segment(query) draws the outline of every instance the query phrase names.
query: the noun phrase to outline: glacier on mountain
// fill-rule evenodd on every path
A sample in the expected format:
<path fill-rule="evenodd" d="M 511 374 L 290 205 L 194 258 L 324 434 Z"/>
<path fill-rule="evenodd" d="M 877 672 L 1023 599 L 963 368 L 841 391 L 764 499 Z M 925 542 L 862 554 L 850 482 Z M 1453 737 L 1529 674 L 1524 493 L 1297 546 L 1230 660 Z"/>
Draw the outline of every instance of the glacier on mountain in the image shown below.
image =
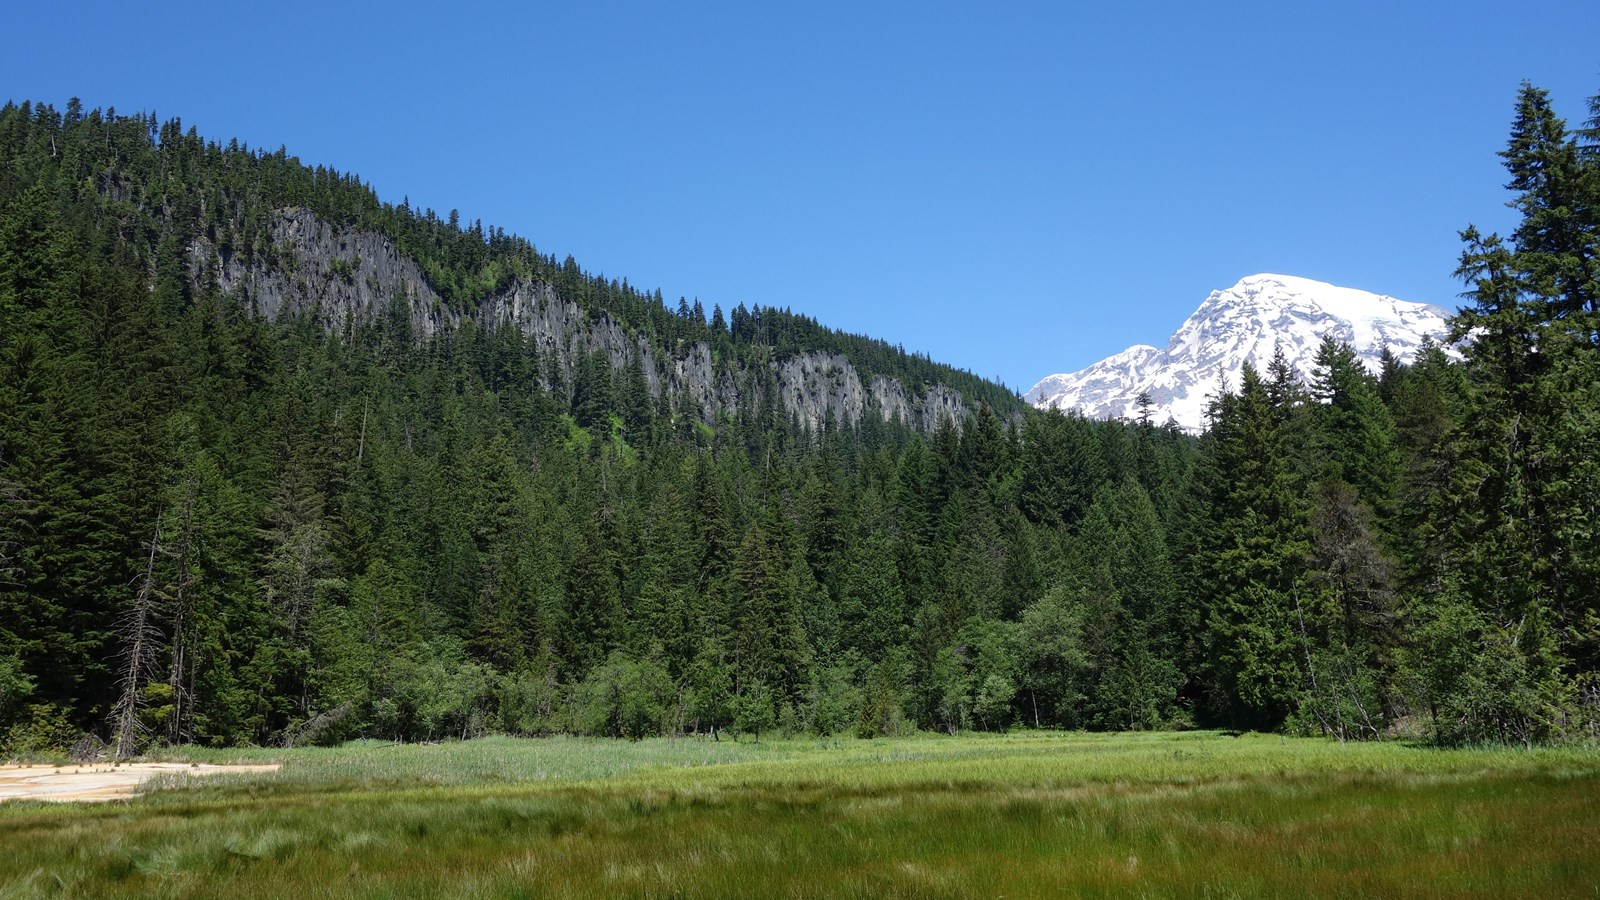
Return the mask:
<path fill-rule="evenodd" d="M 1442 343 L 1448 328 L 1449 312 L 1439 307 L 1287 275 L 1259 274 L 1244 278 L 1231 288 L 1213 292 L 1171 337 L 1164 349 L 1139 344 L 1076 372 L 1051 375 L 1041 380 L 1023 396 L 1037 407 L 1078 411 L 1090 418 L 1136 418 L 1136 398 L 1147 391 L 1152 401 L 1151 416 L 1158 425 L 1170 418 L 1187 431 L 1203 429 L 1206 405 L 1223 384 L 1236 389 L 1245 363 L 1264 369 L 1278 346 L 1302 378 L 1309 378 L 1318 346 L 1326 333 L 1351 345 L 1365 365 L 1376 373 L 1385 347 L 1401 361 L 1410 361 L 1427 337 Z"/>

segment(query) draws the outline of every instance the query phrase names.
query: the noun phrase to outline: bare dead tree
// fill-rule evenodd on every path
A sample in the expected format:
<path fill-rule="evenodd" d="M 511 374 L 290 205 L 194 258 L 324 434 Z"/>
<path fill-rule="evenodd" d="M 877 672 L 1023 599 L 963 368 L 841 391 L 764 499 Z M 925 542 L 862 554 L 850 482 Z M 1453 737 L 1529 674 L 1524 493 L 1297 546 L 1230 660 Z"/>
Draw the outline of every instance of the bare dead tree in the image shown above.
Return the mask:
<path fill-rule="evenodd" d="M 156 581 L 156 559 L 162 554 L 160 524 L 149 542 L 146 568 L 137 580 L 138 587 L 133 600 L 124 611 L 118 623 L 118 634 L 121 644 L 122 671 L 118 682 L 119 699 L 112 712 L 112 726 L 114 743 L 113 758 L 120 761 L 136 754 L 140 738 L 148 731 L 140 715 L 145 703 L 145 686 L 154 674 L 157 649 L 161 636 L 155 622 L 156 605 L 161 596 Z"/>

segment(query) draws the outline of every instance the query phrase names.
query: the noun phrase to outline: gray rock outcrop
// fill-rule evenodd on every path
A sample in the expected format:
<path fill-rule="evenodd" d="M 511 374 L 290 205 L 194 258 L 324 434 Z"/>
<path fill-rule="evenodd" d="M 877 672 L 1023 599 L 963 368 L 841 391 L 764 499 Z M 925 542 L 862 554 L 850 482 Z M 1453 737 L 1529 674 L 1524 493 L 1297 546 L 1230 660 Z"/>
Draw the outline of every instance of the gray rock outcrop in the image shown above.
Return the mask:
<path fill-rule="evenodd" d="M 393 314 L 401 302 L 414 339 L 420 341 L 463 325 L 468 318 L 485 327 L 510 324 L 534 339 L 547 387 L 557 382 L 569 385 L 583 356 L 603 352 L 615 370 L 639 360 L 652 399 L 666 391 L 679 409 L 710 423 L 763 401 L 739 386 L 750 382 L 726 363 L 718 361 L 705 341 L 681 345 L 662 354 L 646 335 L 628 330 L 602 311 L 592 315 L 558 294 L 549 283 L 518 281 L 503 292 L 483 298 L 471 311 L 450 309 L 420 266 L 381 233 L 333 226 L 304 209 L 280 210 L 271 225 L 271 250 L 248 257 L 223 252 L 202 238 L 189 246 L 191 272 L 212 271 L 223 294 L 236 297 L 259 316 L 311 315 L 328 330 L 343 333 Z M 784 416 L 817 430 L 828 420 L 850 426 L 871 415 L 931 433 L 946 418 L 960 425 L 969 411 L 961 393 L 942 384 L 908 386 L 881 374 L 864 379 L 850 360 L 837 353 L 810 350 L 768 362 Z"/>

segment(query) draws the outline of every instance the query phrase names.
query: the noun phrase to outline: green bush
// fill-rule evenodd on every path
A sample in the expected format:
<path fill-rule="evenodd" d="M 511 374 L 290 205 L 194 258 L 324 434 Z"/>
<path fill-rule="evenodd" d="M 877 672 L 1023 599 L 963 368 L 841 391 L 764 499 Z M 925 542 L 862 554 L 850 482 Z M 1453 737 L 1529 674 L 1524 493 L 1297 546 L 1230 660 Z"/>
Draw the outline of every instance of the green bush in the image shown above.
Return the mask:
<path fill-rule="evenodd" d="M 862 714 L 862 692 L 851 682 L 849 670 L 840 665 L 820 669 L 813 674 L 802 706 L 796 713 L 799 729 L 826 736 L 848 731 L 860 721 Z"/>
<path fill-rule="evenodd" d="M 734 724 L 736 731 L 753 735 L 758 742 L 763 731 L 771 730 L 778 720 L 771 692 L 763 682 L 758 681 L 745 686 L 741 694 L 736 700 L 736 712 Z"/>
<path fill-rule="evenodd" d="M 1316 651 L 1312 656 L 1314 679 L 1302 698 L 1298 709 L 1288 722 L 1289 730 L 1311 735 L 1320 734 L 1335 737 L 1341 741 L 1379 739 L 1387 728 L 1377 676 L 1357 648 L 1341 645 Z"/>
<path fill-rule="evenodd" d="M 67 708 L 52 704 L 34 704 L 27 706 L 22 720 L 11 726 L 0 741 L 0 756 L 10 759 L 27 759 L 65 756 L 84 734 L 69 721 Z"/>
<path fill-rule="evenodd" d="M 593 669 L 583 681 L 574 687 L 569 704 L 570 729 L 580 734 L 638 739 L 651 736 L 672 734 L 678 730 L 678 708 L 676 687 L 661 661 L 654 655 L 638 661 L 620 651 L 614 651 L 605 662 Z"/>
<path fill-rule="evenodd" d="M 1519 744 L 1526 746 L 1565 737 L 1566 724 L 1570 722 L 1571 687 L 1562 676 L 1552 634 L 1536 614 L 1505 625 L 1494 623 L 1464 602 L 1444 602 L 1424 613 L 1412 668 L 1419 695 L 1430 712 L 1436 739 L 1446 745 Z"/>

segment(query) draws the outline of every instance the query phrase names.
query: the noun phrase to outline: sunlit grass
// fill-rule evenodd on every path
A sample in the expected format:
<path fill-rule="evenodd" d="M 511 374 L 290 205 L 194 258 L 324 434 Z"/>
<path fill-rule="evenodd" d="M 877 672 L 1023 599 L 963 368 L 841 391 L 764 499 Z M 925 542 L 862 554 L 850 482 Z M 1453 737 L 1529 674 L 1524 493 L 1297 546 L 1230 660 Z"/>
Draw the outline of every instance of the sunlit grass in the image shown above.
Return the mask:
<path fill-rule="evenodd" d="M 488 739 L 427 745 L 358 741 L 336 748 L 207 750 L 189 747 L 162 758 L 207 763 L 282 763 L 279 772 L 254 777 L 255 782 L 279 785 L 423 786 L 626 780 L 631 784 L 662 787 L 829 784 L 996 783 L 1011 785 L 1092 781 L 1187 783 L 1228 778 L 1344 773 L 1438 775 L 1500 771 L 1600 770 L 1600 752 L 1570 748 L 1447 750 L 1407 743 L 1348 743 L 1257 734 L 1231 735 L 1214 732 L 1096 734 L 1092 733 L 1018 732 L 1004 735 L 919 735 L 888 739 L 804 738 L 738 742 L 688 738 L 629 742 L 594 738 Z"/>
<path fill-rule="evenodd" d="M 999 736 L 926 736 L 876 741 L 797 739 L 764 743 L 497 739 L 431 746 L 353 745 L 332 750 L 207 752 L 195 761 L 282 761 L 275 774 L 159 790 L 132 803 L 98 807 L 0 806 L 0 896 L 54 894 L 360 896 L 966 896 L 1153 895 L 1594 896 L 1600 881 L 1600 755 L 1579 749 L 1443 751 L 1397 744 L 1368 745 L 1207 733 L 1117 735 L 1027 733 Z"/>
<path fill-rule="evenodd" d="M 405 786 L 488 785 L 522 782 L 607 780 L 648 768 L 676 769 L 720 765 L 744 760 L 786 758 L 808 745 L 703 740 L 688 738 L 626 742 L 607 739 L 558 737 L 535 739 L 493 737 L 469 741 L 419 745 L 360 740 L 336 748 L 309 748 L 292 750 L 183 748 L 163 754 L 164 759 L 210 763 L 282 763 L 280 771 L 255 780 L 282 786 L 342 784 L 367 788 L 389 785 Z"/>

